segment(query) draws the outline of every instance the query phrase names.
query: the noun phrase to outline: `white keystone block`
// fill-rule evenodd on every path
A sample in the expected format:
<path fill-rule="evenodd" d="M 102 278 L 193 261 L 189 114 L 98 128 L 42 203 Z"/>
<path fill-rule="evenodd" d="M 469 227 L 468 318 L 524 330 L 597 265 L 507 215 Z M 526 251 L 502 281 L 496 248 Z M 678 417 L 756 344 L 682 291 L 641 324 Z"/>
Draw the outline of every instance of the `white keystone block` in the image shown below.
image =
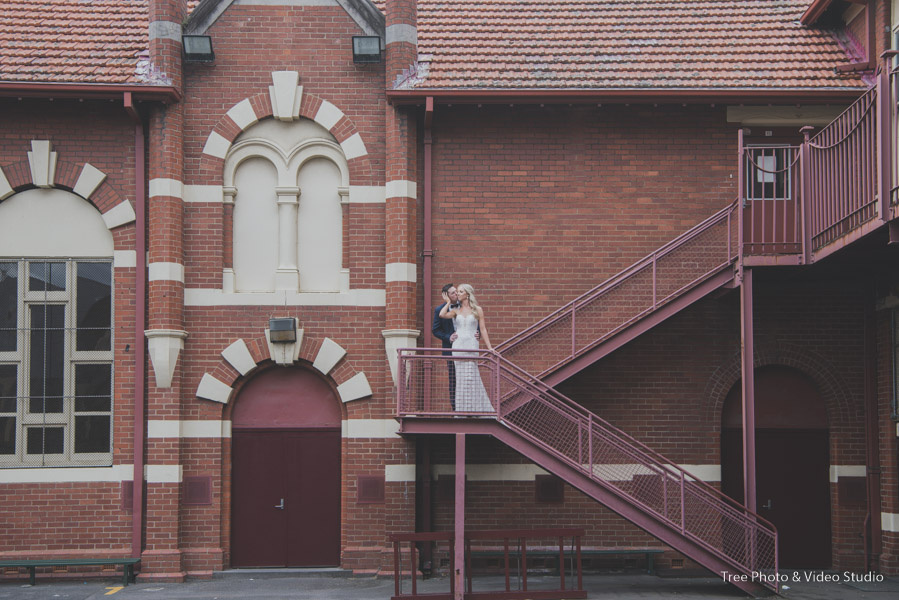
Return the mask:
<path fill-rule="evenodd" d="M 226 157 L 227 153 L 231 146 L 231 142 L 213 130 L 210 134 L 203 149 L 203 153 L 212 156 L 223 159 Z"/>
<path fill-rule="evenodd" d="M 322 103 L 315 115 L 314 121 L 326 128 L 330 130 L 335 125 L 344 117 L 344 113 L 334 105 L 327 101 L 322 101 Z"/>
<path fill-rule="evenodd" d="M 232 388 L 206 372 L 201 380 L 196 392 L 197 397 L 217 402 L 224 404 L 228 403 L 232 390 Z"/>
<path fill-rule="evenodd" d="M 258 118 L 249 99 L 245 99 L 234 106 L 226 113 L 242 131 L 258 122 Z"/>
<path fill-rule="evenodd" d="M 317 354 L 313 364 L 314 368 L 327 375 L 346 354 L 346 350 L 338 344 L 329 338 L 325 338 Z"/>
<path fill-rule="evenodd" d="M 367 150 L 359 133 L 356 133 L 345 140 L 340 144 L 344 152 L 346 159 L 349 160 L 367 155 Z"/>
<path fill-rule="evenodd" d="M 242 375 L 245 375 L 256 368 L 256 363 L 243 339 L 238 339 L 221 352 L 222 357 Z"/>
<path fill-rule="evenodd" d="M 14 192 L 6 176 L 2 169 L 0 169 L 0 200 L 2 200 L 13 194 Z"/>
<path fill-rule="evenodd" d="M 299 81 L 299 74 L 294 71 L 280 71 L 272 73 L 273 86 L 269 88 L 274 118 L 283 121 L 292 121 L 298 118 L 299 114 L 302 96 L 302 87 L 298 85 Z"/>
<path fill-rule="evenodd" d="M 136 217 L 135 211 L 129 201 L 125 200 L 102 215 L 102 217 L 108 229 L 113 229 L 131 222 L 135 221 Z"/>
<path fill-rule="evenodd" d="M 85 163 L 72 192 L 85 198 L 89 198 L 103 182 L 106 178 L 106 174 L 88 163 Z"/>
<path fill-rule="evenodd" d="M 360 399 L 372 395 L 372 391 L 366 376 L 362 371 L 342 384 L 338 386 L 337 390 L 340 396 L 341 400 L 345 403 Z"/>
<path fill-rule="evenodd" d="M 36 187 L 47 188 L 53 187 L 54 183 L 55 173 L 57 158 L 57 153 L 52 152 L 52 147 L 50 141 L 44 140 L 33 140 L 31 143 L 32 147 L 32 151 L 27 153 L 32 177 L 32 182 Z"/>
<path fill-rule="evenodd" d="M 174 179 L 156 178 L 149 181 L 149 197 L 173 197 L 183 199 L 184 193 L 184 187 L 182 182 Z"/>

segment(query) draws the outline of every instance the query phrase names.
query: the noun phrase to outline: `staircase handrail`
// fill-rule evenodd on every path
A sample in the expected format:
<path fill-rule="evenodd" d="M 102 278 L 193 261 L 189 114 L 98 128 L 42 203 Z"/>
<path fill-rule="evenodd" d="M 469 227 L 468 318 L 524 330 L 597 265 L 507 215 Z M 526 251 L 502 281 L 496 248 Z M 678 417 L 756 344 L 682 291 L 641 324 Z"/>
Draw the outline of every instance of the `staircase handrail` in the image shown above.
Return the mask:
<path fill-rule="evenodd" d="M 737 211 L 738 199 L 728 205 L 696 225 L 595 287 L 569 302 L 535 323 L 495 346 L 496 351 L 500 353 L 506 352 L 534 335 L 540 330 L 553 324 L 564 318 L 574 308 L 581 308 L 615 287 L 632 275 L 649 266 L 656 260 L 692 240 L 712 227 L 728 219 L 731 213 Z M 735 262 L 739 253 L 738 240 L 729 240 L 728 262 Z"/>
<path fill-rule="evenodd" d="M 678 465 L 528 373 L 495 351 L 481 350 L 466 350 L 467 356 L 449 357 L 443 348 L 400 349 L 398 417 L 415 415 L 418 411 L 408 409 L 404 403 L 405 389 L 408 385 L 409 363 L 416 360 L 426 365 L 434 360 L 474 361 L 483 366 L 489 366 L 495 380 L 488 385 L 499 423 L 579 472 L 612 494 L 635 506 L 656 521 L 703 546 L 720 560 L 745 573 L 776 567 L 776 529 L 770 522 Z M 742 559 L 728 553 L 725 546 L 717 546 L 714 539 L 703 535 L 705 530 L 695 528 L 695 521 L 688 521 L 685 511 L 688 497 L 693 515 L 698 504 L 703 511 L 722 519 L 727 519 L 745 533 L 754 533 L 750 540 L 768 540 L 767 547 L 774 548 L 773 560 L 760 565 L 754 553 Z M 638 470 L 630 475 L 645 474 L 657 476 L 670 485 L 670 490 L 680 490 L 680 514 L 656 506 L 608 478 L 604 478 L 597 467 L 630 466 Z M 529 402 L 538 402 L 578 431 L 577 453 L 556 444 L 552 435 L 542 437 L 516 422 L 515 412 L 523 409 Z M 594 450 L 611 451 L 623 461 L 603 463 L 595 461 Z M 423 412 L 422 416 L 447 417 L 446 413 Z M 509 391 L 501 392 L 501 383 L 513 387 Z M 522 394 L 529 396 L 523 403 L 515 400 Z M 588 449 L 586 463 L 582 454 L 585 444 Z M 585 432 L 586 436 L 582 441 L 579 432 Z"/>
<path fill-rule="evenodd" d="M 667 475 L 682 475 L 686 482 L 695 484 L 715 498 L 729 504 L 734 509 L 738 509 L 739 514 L 751 516 L 757 522 L 768 525 L 772 531 L 776 528 L 763 517 L 728 496 L 656 451 L 650 448 L 632 436 L 576 403 L 539 379 L 531 375 L 498 353 L 484 350 L 478 353 L 491 354 L 499 368 L 514 377 L 525 386 L 532 386 L 538 388 L 543 396 L 551 398 L 556 406 L 573 417 L 585 419 L 624 441 L 621 445 L 625 452 L 634 456 L 639 456 L 630 449 L 637 449 L 652 462 L 666 470 Z M 503 417 L 501 402 L 497 413 L 501 421 Z M 541 445 L 546 445 L 541 441 Z"/>

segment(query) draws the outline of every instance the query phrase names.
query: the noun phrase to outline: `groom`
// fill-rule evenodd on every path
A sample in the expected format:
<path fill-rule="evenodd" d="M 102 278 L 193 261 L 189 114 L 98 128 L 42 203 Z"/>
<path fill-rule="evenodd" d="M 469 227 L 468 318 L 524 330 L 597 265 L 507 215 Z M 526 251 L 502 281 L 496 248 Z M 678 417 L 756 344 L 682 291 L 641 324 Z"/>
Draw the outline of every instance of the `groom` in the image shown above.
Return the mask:
<path fill-rule="evenodd" d="M 432 334 L 436 337 L 441 340 L 443 348 L 452 348 L 452 342 L 459 336 L 455 331 L 455 327 L 453 319 L 441 319 L 439 315 L 442 308 L 448 302 L 451 309 L 459 307 L 456 287 L 452 283 L 448 283 L 442 287 L 442 295 L 444 302 L 438 305 L 434 310 L 432 324 Z M 456 384 L 455 367 L 452 360 L 448 360 L 447 362 L 449 377 L 449 392 L 452 409 L 455 412 L 455 400 Z M 450 356 L 452 352 L 444 352 L 443 356 Z"/>

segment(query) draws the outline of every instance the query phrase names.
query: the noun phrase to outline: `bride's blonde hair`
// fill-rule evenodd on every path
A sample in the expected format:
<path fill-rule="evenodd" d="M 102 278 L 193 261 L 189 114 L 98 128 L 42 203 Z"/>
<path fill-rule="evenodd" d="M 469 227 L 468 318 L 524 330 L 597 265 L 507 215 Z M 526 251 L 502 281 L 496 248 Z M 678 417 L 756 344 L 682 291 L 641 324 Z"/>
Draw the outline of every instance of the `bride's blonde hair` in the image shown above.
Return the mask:
<path fill-rule="evenodd" d="M 457 286 L 457 290 L 461 290 L 466 292 L 468 296 L 469 302 L 475 316 L 478 320 L 480 318 L 477 309 L 479 306 L 475 296 L 473 287 L 469 284 L 464 284 L 464 283 Z"/>

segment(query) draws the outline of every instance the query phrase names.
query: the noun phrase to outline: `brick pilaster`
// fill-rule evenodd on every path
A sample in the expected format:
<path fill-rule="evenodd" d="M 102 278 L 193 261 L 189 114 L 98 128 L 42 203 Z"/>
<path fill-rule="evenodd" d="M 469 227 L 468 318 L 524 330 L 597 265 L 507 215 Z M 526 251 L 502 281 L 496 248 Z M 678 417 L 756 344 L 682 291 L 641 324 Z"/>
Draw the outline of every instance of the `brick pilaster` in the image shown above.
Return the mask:
<path fill-rule="evenodd" d="M 418 255 L 416 230 L 417 222 L 417 201 L 415 197 L 416 149 L 416 118 L 408 110 L 388 105 L 386 119 L 386 180 L 387 186 L 386 221 L 386 265 L 416 265 L 417 277 L 421 277 L 421 267 Z M 417 58 L 416 5 L 415 0 L 394 0 L 387 3 L 386 32 L 387 89 L 393 88 L 397 79 L 412 67 Z M 415 330 L 417 310 L 416 300 L 417 282 L 407 275 L 406 279 L 389 277 L 386 285 L 388 302 L 386 329 L 391 330 Z"/>
<path fill-rule="evenodd" d="M 153 363 L 148 383 L 147 420 L 179 420 L 181 416 L 181 361 L 162 360 L 169 355 L 158 349 L 181 345 L 184 334 L 183 307 L 184 294 L 183 259 L 183 148 L 183 106 L 178 104 L 156 108 L 151 115 L 149 160 L 148 313 L 150 356 Z M 141 578 L 146 579 L 178 581 L 184 578 L 180 547 L 180 509 L 181 451 L 179 438 L 148 438 L 146 449 L 146 526 Z M 149 0 L 150 57 L 154 70 L 177 88 L 182 88 L 181 58 L 182 54 L 181 28 L 186 12 L 186 0 Z"/>

